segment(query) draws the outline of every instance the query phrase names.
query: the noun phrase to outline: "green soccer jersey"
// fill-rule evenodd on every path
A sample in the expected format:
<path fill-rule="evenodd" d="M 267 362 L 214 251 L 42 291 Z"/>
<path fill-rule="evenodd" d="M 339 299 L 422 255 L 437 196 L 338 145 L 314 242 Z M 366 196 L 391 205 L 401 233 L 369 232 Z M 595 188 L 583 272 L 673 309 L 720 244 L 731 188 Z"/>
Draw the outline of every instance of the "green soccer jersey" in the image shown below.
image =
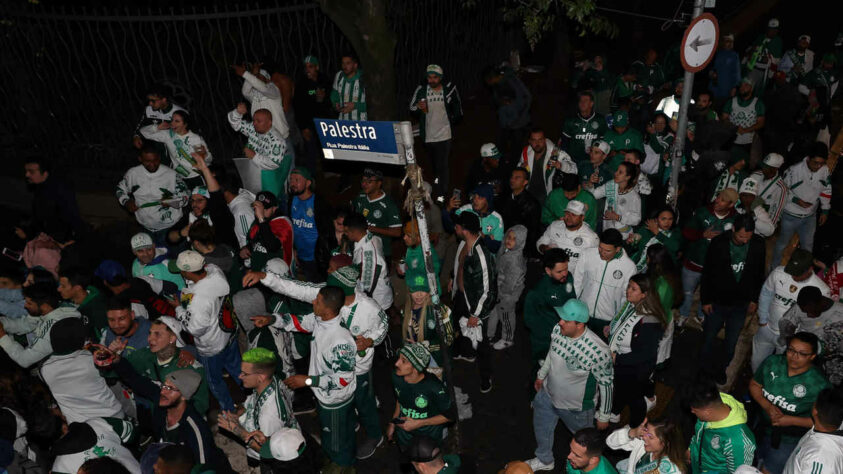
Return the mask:
<path fill-rule="evenodd" d="M 788 375 L 787 359 L 785 354 L 775 354 L 768 357 L 756 371 L 753 379 L 762 386 L 762 395 L 771 403 L 782 411 L 786 415 L 800 417 L 810 417 L 812 407 L 820 391 L 830 386 L 829 382 L 826 378 L 815 366 L 811 366 L 806 372 L 792 376 Z M 770 430 L 770 421 L 768 413 L 762 410 L 766 428 Z M 790 436 L 795 439 L 799 436 Z"/>
<path fill-rule="evenodd" d="M 542 211 L 541 222 L 546 225 L 563 217 L 569 200 L 565 195 L 563 189 L 557 188 L 550 193 L 545 201 Z M 581 189 L 575 197 L 574 200 L 582 202 L 586 205 L 585 222 L 590 226 L 592 230 L 596 229 L 597 219 L 597 210 L 596 201 L 589 191 Z"/>
<path fill-rule="evenodd" d="M 578 114 L 571 118 L 566 119 L 564 125 L 562 134 L 568 141 L 568 146 L 566 150 L 575 162 L 587 161 L 589 158 L 589 153 L 592 143 L 606 133 L 607 129 L 606 121 L 604 117 L 597 113 L 592 113 L 590 117 L 584 118 Z"/>
<path fill-rule="evenodd" d="M 142 348 L 131 353 L 127 358 L 128 361 L 139 375 L 146 377 L 157 383 L 163 384 L 170 373 L 183 368 L 187 368 L 192 370 L 201 376 L 201 381 L 196 393 L 192 396 L 190 400 L 197 412 L 204 415 L 207 411 L 209 407 L 209 390 L 205 373 L 205 369 L 198 361 L 194 361 L 193 364 L 187 367 L 178 367 L 179 356 L 182 349 L 177 349 L 175 355 L 169 360 L 164 363 L 159 363 L 156 354 L 151 352 L 149 348 Z"/>
<path fill-rule="evenodd" d="M 587 473 L 589 474 L 618 474 L 618 472 L 610 462 L 605 457 L 601 456 L 599 464 L 592 470 Z M 586 472 L 582 470 L 573 468 L 568 460 L 566 464 L 567 474 L 585 474 Z"/>
<path fill-rule="evenodd" d="M 426 419 L 444 414 L 450 409 L 450 399 L 443 384 L 436 376 L 426 373 L 422 380 L 414 384 L 407 383 L 404 378 L 392 373 L 392 379 L 396 398 L 400 406 L 399 417 L 405 417 L 413 419 Z M 444 425 L 440 424 L 418 428 L 409 433 L 401 429 L 401 425 L 396 425 L 395 433 L 401 446 L 408 446 L 414 436 L 427 436 L 435 440 L 442 440 Z"/>
<path fill-rule="evenodd" d="M 612 152 L 619 152 L 625 150 L 636 150 L 640 152 L 642 157 L 645 155 L 642 134 L 634 128 L 628 127 L 623 133 L 619 133 L 614 129 L 607 131 L 603 139 L 610 145 Z"/>
<path fill-rule="evenodd" d="M 590 180 L 591 176 L 595 171 L 595 167 L 590 161 L 579 162 L 577 165 L 579 178 L 583 187 L 588 187 L 592 190 L 600 186 L 613 179 L 612 165 L 609 159 L 605 159 L 601 164 L 597 166 L 596 170 L 598 174 L 598 179 L 597 183 L 591 183 Z"/>
<path fill-rule="evenodd" d="M 388 228 L 400 228 L 401 224 L 400 211 L 392 199 L 384 193 L 382 196 L 374 200 L 370 200 L 366 194 L 361 193 L 352 202 L 352 208 L 366 218 L 368 224 L 375 227 Z M 388 259 L 391 254 L 391 248 L 392 238 L 381 234 L 375 234 L 382 239 L 384 257 Z"/>

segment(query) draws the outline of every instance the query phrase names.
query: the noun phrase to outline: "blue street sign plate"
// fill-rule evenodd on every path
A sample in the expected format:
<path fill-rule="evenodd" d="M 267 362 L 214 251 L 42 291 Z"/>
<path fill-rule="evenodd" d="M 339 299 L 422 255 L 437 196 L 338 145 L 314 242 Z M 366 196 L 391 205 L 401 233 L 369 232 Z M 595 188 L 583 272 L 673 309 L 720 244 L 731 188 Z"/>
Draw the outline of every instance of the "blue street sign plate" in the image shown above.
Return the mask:
<path fill-rule="evenodd" d="M 326 158 L 401 165 L 405 164 L 404 150 L 401 142 L 398 122 L 364 121 L 313 119 Z"/>

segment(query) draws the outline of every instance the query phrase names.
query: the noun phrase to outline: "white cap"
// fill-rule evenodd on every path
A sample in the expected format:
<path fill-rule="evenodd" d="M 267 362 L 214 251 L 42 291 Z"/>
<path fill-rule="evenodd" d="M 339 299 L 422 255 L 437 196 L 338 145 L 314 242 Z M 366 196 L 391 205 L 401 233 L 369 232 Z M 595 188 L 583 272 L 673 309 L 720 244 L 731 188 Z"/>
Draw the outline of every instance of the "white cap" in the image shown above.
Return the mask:
<path fill-rule="evenodd" d="M 560 166 L 559 170 L 561 173 L 572 174 L 579 174 L 576 166 L 572 161 L 568 160 L 560 160 Z"/>
<path fill-rule="evenodd" d="M 205 259 L 203 255 L 193 250 L 188 250 L 180 252 L 175 262 L 175 270 L 177 271 L 194 272 L 202 270 L 205 264 Z M 173 263 L 171 260 L 169 265 L 171 272 L 174 272 Z"/>
<path fill-rule="evenodd" d="M 748 193 L 746 194 L 758 195 L 758 181 L 754 178 L 750 177 L 743 180 L 739 190 L 739 194 Z"/>
<path fill-rule="evenodd" d="M 809 44 L 811 41 L 811 36 L 806 34 L 802 34 L 804 35 L 800 35 L 798 39 L 799 41 L 804 40 L 806 40 Z"/>
<path fill-rule="evenodd" d="M 500 158 L 501 154 L 499 150 L 494 143 L 487 143 L 482 145 L 480 151 L 481 157 L 485 158 L 489 157 L 494 158 Z"/>
<path fill-rule="evenodd" d="M 290 428 L 282 428 L 273 434 L 261 450 L 261 457 L 266 458 L 268 454 L 274 459 L 282 461 L 290 461 L 299 457 L 305 446 L 305 440 L 301 433 L 298 429 Z M 269 453 L 265 453 L 268 446 Z"/>
<path fill-rule="evenodd" d="M 780 168 L 784 163 L 784 158 L 781 154 L 775 153 L 770 153 L 764 158 L 763 163 L 765 165 L 774 168 Z"/>
<path fill-rule="evenodd" d="M 261 68 L 259 72 L 259 74 L 263 76 L 267 79 L 271 79 L 271 74 L 266 70 L 262 68 Z"/>
<path fill-rule="evenodd" d="M 183 325 L 177 320 L 171 316 L 161 315 L 155 320 L 164 324 L 175 334 L 177 339 L 176 343 L 177 347 L 183 347 L 186 345 L 182 339 L 180 334 L 183 329 Z"/>
<path fill-rule="evenodd" d="M 131 247 L 133 251 L 139 250 L 144 248 L 155 247 L 154 242 L 151 236 L 146 233 L 142 232 L 132 236 L 131 241 Z"/>
<path fill-rule="evenodd" d="M 272 258 L 265 263 L 264 271 L 273 273 L 279 275 L 285 276 L 289 276 L 290 271 L 289 266 L 280 258 Z"/>
<path fill-rule="evenodd" d="M 730 33 L 728 34 L 723 35 L 723 39 L 725 40 L 729 40 L 734 41 L 735 37 L 734 38 L 734 34 Z"/>
<path fill-rule="evenodd" d="M 574 200 L 570 200 L 566 207 L 565 212 L 569 212 L 576 215 L 584 215 L 586 211 L 586 206 L 583 202 Z"/>
<path fill-rule="evenodd" d="M 780 23 L 778 19 L 776 18 L 771 18 L 768 22 L 767 27 L 770 28 L 778 28 L 780 27 Z"/>
<path fill-rule="evenodd" d="M 607 155 L 611 151 L 611 147 L 608 142 L 602 140 L 598 140 L 598 141 L 593 142 L 592 147 L 596 147 L 605 154 Z"/>

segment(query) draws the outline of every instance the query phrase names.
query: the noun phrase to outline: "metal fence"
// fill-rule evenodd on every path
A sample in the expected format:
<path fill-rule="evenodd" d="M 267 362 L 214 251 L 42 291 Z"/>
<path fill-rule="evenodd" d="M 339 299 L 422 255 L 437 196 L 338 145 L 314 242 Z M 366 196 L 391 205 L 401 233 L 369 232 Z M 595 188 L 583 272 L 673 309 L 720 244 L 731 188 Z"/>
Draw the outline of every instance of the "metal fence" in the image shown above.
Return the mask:
<path fill-rule="evenodd" d="M 319 7 L 309 1 L 277 2 L 248 7 L 236 4 L 180 9 L 51 9 L 32 4 L 28 10 L 0 14 L 0 98 L 4 109 L 0 122 L 3 154 L 8 154 L 3 171 L 8 174 L 12 157 L 21 153 L 51 154 L 80 186 L 110 188 L 135 161 L 130 136 L 143 111 L 146 87 L 154 83 L 167 83 L 174 91 L 175 102 L 187 107 L 215 156 L 222 158 L 233 156 L 241 141 L 230 129 L 224 116 L 240 99 L 240 79 L 230 71 L 230 64 L 270 57 L 280 69 L 294 77 L 300 72 L 302 57 L 315 53 L 329 74 L 338 69 L 339 54 L 351 48 L 349 42 Z M 481 66 L 503 59 L 518 35 L 501 33 L 497 7 L 460 10 L 455 0 L 392 0 L 388 14 L 398 36 L 396 62 L 399 108 L 396 119 L 406 113 L 405 104 L 429 62 L 439 62 L 460 87 L 467 89 L 477 85 Z"/>

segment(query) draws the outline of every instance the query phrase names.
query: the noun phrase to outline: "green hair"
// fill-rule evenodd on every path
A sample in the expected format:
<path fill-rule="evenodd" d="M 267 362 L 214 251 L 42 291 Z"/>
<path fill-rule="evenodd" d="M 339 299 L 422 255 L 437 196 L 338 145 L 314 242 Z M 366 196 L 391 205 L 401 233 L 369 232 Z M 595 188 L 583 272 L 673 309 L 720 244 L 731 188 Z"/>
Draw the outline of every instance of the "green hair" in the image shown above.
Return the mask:
<path fill-rule="evenodd" d="M 273 364 L 277 363 L 277 357 L 275 353 L 265 348 L 258 347 L 249 350 L 243 353 L 242 358 L 242 362 L 254 364 Z"/>

